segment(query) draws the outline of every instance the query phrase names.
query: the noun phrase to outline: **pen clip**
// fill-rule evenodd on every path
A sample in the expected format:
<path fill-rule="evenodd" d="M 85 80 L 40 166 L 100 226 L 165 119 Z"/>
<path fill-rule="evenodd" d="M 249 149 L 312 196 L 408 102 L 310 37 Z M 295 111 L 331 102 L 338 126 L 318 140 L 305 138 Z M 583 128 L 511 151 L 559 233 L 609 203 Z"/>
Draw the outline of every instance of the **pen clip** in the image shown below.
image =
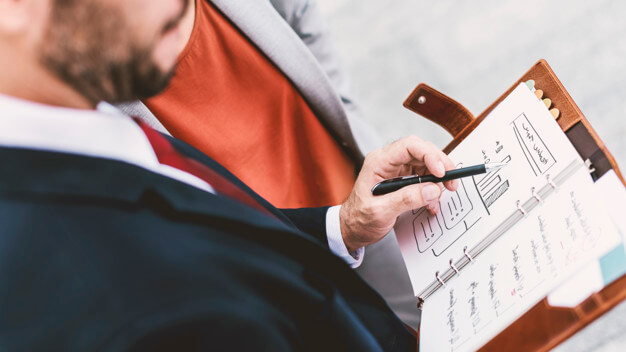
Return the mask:
<path fill-rule="evenodd" d="M 401 180 L 404 180 L 411 179 L 419 177 L 419 175 L 410 175 L 406 176 L 400 176 L 388 179 L 386 179 L 376 184 L 375 186 L 380 184 L 384 184 L 393 182 Z"/>
<path fill-rule="evenodd" d="M 383 186 L 383 187 L 389 184 L 392 184 L 396 182 L 404 181 L 414 179 L 419 179 L 419 175 L 411 175 L 407 176 L 401 176 L 389 179 L 387 179 L 377 183 L 372 187 L 371 192 L 376 195 L 377 193 L 375 192 L 379 187 Z M 382 194 L 386 193 L 385 191 L 384 193 L 380 193 Z"/>

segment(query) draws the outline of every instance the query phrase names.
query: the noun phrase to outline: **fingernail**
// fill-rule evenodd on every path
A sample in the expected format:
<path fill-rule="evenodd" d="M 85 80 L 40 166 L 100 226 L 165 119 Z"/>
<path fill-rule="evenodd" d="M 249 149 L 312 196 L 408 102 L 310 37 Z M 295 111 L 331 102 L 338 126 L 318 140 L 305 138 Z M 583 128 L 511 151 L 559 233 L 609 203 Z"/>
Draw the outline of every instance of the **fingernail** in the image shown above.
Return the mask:
<path fill-rule="evenodd" d="M 436 170 L 437 168 L 436 172 L 441 175 L 445 174 L 445 169 L 444 164 L 440 161 L 437 163 Z"/>
<path fill-rule="evenodd" d="M 434 215 L 435 214 L 438 212 L 438 207 L 437 203 L 431 203 L 426 206 L 426 207 L 429 212 Z"/>
<path fill-rule="evenodd" d="M 428 202 L 434 200 L 439 196 L 440 192 L 440 191 L 439 187 L 433 184 L 432 185 L 428 185 L 422 188 L 422 194 L 424 201 Z"/>

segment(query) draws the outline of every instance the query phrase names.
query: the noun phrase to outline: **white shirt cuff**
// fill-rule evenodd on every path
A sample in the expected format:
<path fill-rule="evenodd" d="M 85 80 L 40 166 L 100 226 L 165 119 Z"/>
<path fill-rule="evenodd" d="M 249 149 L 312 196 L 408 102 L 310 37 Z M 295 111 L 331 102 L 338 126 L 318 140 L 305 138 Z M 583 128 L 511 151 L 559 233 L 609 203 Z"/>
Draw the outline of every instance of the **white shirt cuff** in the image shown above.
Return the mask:
<path fill-rule="evenodd" d="M 352 253 L 349 252 L 343 240 L 340 225 L 340 213 L 341 205 L 329 207 L 326 216 L 326 228 L 327 238 L 330 250 L 342 259 L 353 268 L 356 268 L 360 266 L 363 260 L 364 254 L 364 247 L 359 248 L 356 252 Z"/>

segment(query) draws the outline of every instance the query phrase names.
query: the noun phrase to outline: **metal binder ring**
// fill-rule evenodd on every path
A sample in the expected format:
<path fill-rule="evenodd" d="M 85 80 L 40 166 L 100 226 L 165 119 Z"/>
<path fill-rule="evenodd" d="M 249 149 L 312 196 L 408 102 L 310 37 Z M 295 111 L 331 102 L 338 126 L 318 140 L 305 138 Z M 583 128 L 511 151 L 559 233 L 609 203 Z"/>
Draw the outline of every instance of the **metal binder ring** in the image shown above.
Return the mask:
<path fill-rule="evenodd" d="M 454 272 L 458 275 L 460 274 L 458 269 L 456 267 L 453 262 L 453 259 L 450 259 L 450 266 Z"/>
<path fill-rule="evenodd" d="M 441 285 L 445 287 L 446 286 L 444 281 L 441 278 L 439 274 L 439 271 L 437 271 L 435 275 L 437 280 Z"/>
<path fill-rule="evenodd" d="M 546 176 L 547 182 L 555 191 L 557 188 L 556 184 L 551 180 L 550 174 L 547 174 Z"/>
<path fill-rule="evenodd" d="M 463 252 L 466 258 L 471 262 L 473 262 L 474 259 L 473 258 L 467 251 L 467 247 L 466 245 L 463 249 Z"/>
<path fill-rule="evenodd" d="M 584 162 L 585 165 L 589 172 L 590 173 L 592 173 L 596 171 L 596 169 L 594 168 L 592 163 L 590 159 L 586 159 Z"/>
<path fill-rule="evenodd" d="M 537 200 L 539 203 L 543 203 L 543 202 L 542 198 L 539 197 L 536 191 L 536 188 L 534 187 L 532 187 L 531 190 L 533 198 Z"/>
<path fill-rule="evenodd" d="M 517 211 L 518 209 L 524 217 L 527 213 L 523 208 L 522 209 L 521 203 L 518 199 L 516 202 Z"/>

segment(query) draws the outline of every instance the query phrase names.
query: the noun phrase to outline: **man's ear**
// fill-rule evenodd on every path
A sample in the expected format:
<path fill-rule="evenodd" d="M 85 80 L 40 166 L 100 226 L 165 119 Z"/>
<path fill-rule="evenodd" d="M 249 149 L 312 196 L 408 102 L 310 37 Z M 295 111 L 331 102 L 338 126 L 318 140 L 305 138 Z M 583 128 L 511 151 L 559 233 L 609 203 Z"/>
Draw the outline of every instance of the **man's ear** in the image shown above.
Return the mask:
<path fill-rule="evenodd" d="M 33 17 L 29 10 L 31 9 L 35 2 L 41 3 L 40 6 L 50 6 L 50 1 L 48 0 L 43 1 L 21 0 L 0 0 L 0 35 L 7 35 L 16 34 L 22 32 L 28 28 L 29 24 L 32 25 Z"/>

